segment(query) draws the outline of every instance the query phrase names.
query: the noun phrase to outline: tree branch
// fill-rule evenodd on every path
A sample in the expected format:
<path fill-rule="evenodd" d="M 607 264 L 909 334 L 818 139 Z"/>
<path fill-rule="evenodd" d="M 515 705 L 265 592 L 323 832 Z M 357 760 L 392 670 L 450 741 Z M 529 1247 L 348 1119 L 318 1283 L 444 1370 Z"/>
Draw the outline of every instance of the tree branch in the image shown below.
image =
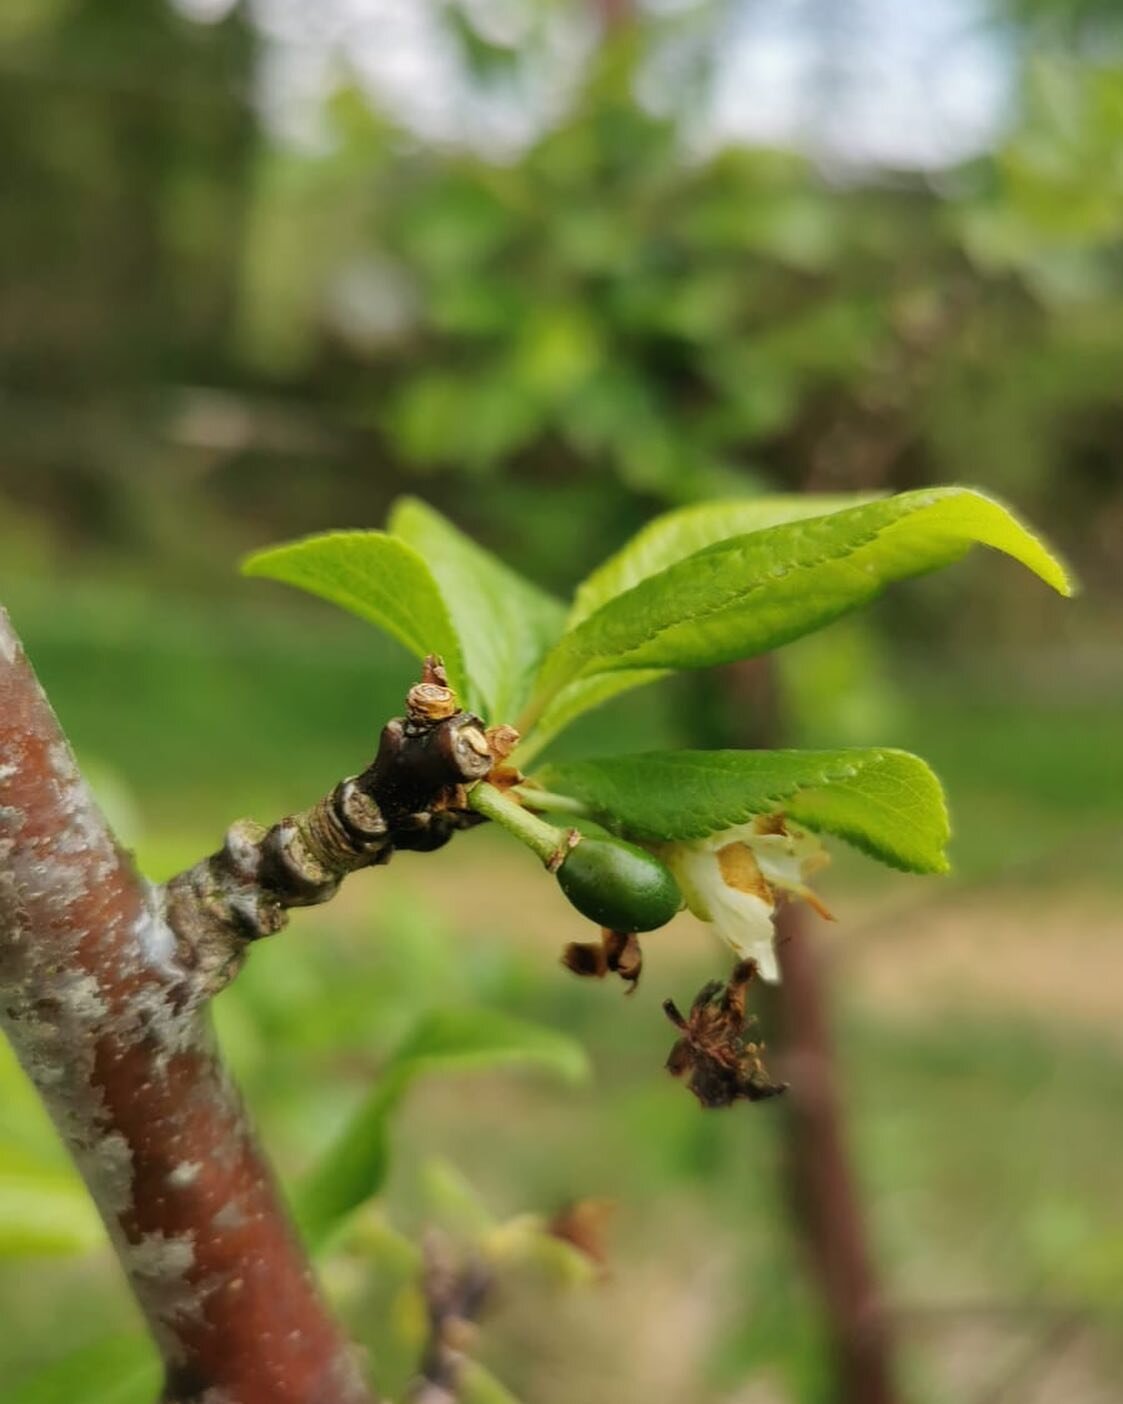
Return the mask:
<path fill-rule="evenodd" d="M 503 727 L 485 733 L 479 718 L 460 710 L 438 659 L 427 659 L 423 680 L 408 693 L 406 717 L 391 720 L 383 730 L 376 758 L 361 775 L 345 779 L 315 805 L 266 829 L 246 819 L 231 825 L 222 849 L 167 882 L 166 915 L 198 980 L 213 994 L 239 969 L 248 942 L 279 931 L 287 922 L 289 909 L 329 901 L 346 875 L 365 867 L 387 863 L 395 848 L 431 851 L 444 845 L 457 830 L 482 821 L 466 807 L 463 785 L 485 777 L 512 743 Z"/>
<path fill-rule="evenodd" d="M 804 911 L 790 904 L 779 911 L 779 954 L 783 980 L 779 1000 L 781 1068 L 792 1084 L 785 1108 L 789 1119 L 786 1149 L 787 1190 L 822 1299 L 836 1363 L 836 1397 L 840 1404 L 895 1404 L 899 1397 L 895 1381 L 890 1316 L 878 1282 L 860 1199 L 846 1144 L 844 1110 L 819 956 L 805 928 Z"/>
<path fill-rule="evenodd" d="M 494 1286 L 492 1273 L 483 1261 L 472 1257 L 459 1266 L 453 1260 L 450 1246 L 431 1231 L 424 1241 L 422 1284 L 429 1324 L 429 1332 L 417 1377 L 410 1384 L 407 1396 L 408 1404 L 454 1404 L 462 1397 L 465 1367 L 479 1317 L 487 1304 Z"/>
<path fill-rule="evenodd" d="M 835 1365 L 834 1398 L 838 1404 L 896 1404 L 899 1398 L 895 1375 L 892 1324 L 879 1284 L 845 1135 L 845 1108 L 836 1066 L 837 1060 L 820 960 L 805 927 L 803 906 L 783 903 L 777 914 L 777 944 L 783 982 L 766 997 L 764 1007 L 777 1069 L 791 1084 L 784 1101 L 786 1180 L 793 1221 L 808 1256 L 830 1334 Z M 782 744 L 781 702 L 772 658 L 762 657 L 734 664 L 727 675 L 741 715 L 756 719 L 737 739 L 743 744 L 762 746 Z"/>
<path fill-rule="evenodd" d="M 409 717 L 386 726 L 376 761 L 360 778 L 342 782 L 313 809 L 266 830 L 235 824 L 222 850 L 160 889 L 146 884 L 117 845 L 80 775 L 60 727 L 8 621 L 0 609 L 0 1020 L 90 1189 L 166 1365 L 165 1404 L 372 1404 L 355 1356 L 321 1299 L 305 1256 L 213 1039 L 209 999 L 238 969 L 248 939 L 279 929 L 288 907 L 327 900 L 346 871 L 387 859 L 393 846 L 435 848 L 465 821 L 456 811 L 457 783 L 487 772 L 491 754 L 475 719 L 459 712 L 434 663 L 411 696 Z"/>

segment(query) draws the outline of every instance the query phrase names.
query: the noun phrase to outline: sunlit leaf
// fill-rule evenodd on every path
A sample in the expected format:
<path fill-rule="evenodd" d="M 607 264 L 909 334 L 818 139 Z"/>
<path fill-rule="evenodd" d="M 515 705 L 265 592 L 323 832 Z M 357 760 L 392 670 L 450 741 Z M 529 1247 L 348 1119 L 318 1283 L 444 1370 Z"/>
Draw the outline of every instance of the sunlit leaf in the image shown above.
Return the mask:
<path fill-rule="evenodd" d="M 536 721 L 561 689 L 581 677 L 633 668 L 701 668 L 764 652 L 811 631 L 876 597 L 888 583 L 933 570 L 957 560 L 975 543 L 986 544 L 1019 560 L 1062 594 L 1071 594 L 1074 586 L 1056 557 L 1002 505 L 972 490 L 952 487 L 917 491 L 719 541 L 645 579 L 600 607 L 563 638 L 545 661 L 526 721 Z"/>
<path fill-rule="evenodd" d="M 579 1080 L 587 1071 L 586 1056 L 578 1043 L 556 1031 L 492 1011 L 446 1010 L 425 1016 L 387 1063 L 377 1085 L 296 1195 L 297 1215 L 311 1244 L 319 1247 L 348 1214 L 381 1190 L 389 1167 L 389 1126 L 405 1092 L 420 1075 L 435 1071 L 464 1072 L 508 1064 L 538 1065 L 567 1080 Z"/>
<path fill-rule="evenodd" d="M 526 697 L 540 660 L 563 631 L 564 607 L 463 534 L 437 511 L 415 498 L 400 499 L 389 520 L 390 530 L 409 544 L 425 560 L 439 588 L 460 641 L 465 668 L 486 719 L 497 722 L 513 720 Z"/>
<path fill-rule="evenodd" d="M 545 767 L 538 778 L 547 789 L 575 797 L 618 824 L 630 836 L 650 840 L 699 838 L 748 821 L 755 815 L 780 810 L 806 828 L 837 835 L 891 866 L 918 872 L 943 872 L 947 867 L 948 818 L 940 782 L 924 761 L 906 752 L 890 749 L 852 749 L 833 751 L 686 751 L 615 757 Z"/>
<path fill-rule="evenodd" d="M 833 495 L 787 494 L 702 502 L 668 512 L 653 519 L 619 550 L 592 573 L 578 588 L 567 624 L 571 629 L 608 601 L 669 566 L 717 542 L 787 522 L 823 515 L 871 500 L 869 495 Z"/>
<path fill-rule="evenodd" d="M 256 552 L 243 562 L 241 571 L 249 576 L 270 578 L 299 588 L 334 603 L 383 629 L 420 659 L 433 652 L 443 658 L 451 683 L 464 696 L 469 696 L 460 645 L 437 583 L 421 555 L 412 546 L 394 536 L 376 531 L 331 532 Z"/>
<path fill-rule="evenodd" d="M 710 545 L 727 538 L 869 500 L 868 495 L 806 495 L 790 494 L 700 503 L 663 514 L 653 520 L 579 586 L 567 622 L 571 630 L 608 601 L 652 575 Z M 551 740 L 580 716 L 625 691 L 657 681 L 668 673 L 665 669 L 640 669 L 599 674 L 574 681 L 553 697 L 519 752 L 520 764 L 527 765 Z"/>

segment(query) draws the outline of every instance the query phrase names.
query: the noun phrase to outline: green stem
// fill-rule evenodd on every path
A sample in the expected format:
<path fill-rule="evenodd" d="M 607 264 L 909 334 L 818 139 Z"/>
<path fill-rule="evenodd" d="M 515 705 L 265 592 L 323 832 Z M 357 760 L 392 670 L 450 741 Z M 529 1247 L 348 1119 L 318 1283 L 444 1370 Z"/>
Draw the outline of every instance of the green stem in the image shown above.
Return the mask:
<path fill-rule="evenodd" d="M 549 692 L 535 694 L 514 723 L 521 736 L 526 738 L 533 729 L 554 694 Z"/>
<path fill-rule="evenodd" d="M 539 818 L 506 794 L 484 781 L 479 781 L 468 793 L 468 803 L 473 810 L 505 828 L 535 853 L 547 867 L 555 864 L 567 848 L 565 834 L 554 826 Z"/>
<path fill-rule="evenodd" d="M 532 782 L 512 788 L 512 792 L 522 804 L 536 811 L 557 812 L 584 815 L 589 813 L 588 807 L 581 801 L 571 796 L 556 793 L 536 786 Z"/>

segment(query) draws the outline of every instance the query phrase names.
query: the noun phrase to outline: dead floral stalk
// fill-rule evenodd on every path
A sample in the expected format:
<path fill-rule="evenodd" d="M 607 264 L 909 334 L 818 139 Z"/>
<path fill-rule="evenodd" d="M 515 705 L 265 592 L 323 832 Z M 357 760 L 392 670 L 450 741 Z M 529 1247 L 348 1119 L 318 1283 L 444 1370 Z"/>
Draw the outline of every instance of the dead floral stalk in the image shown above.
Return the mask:
<path fill-rule="evenodd" d="M 289 907 L 327 900 L 347 871 L 387 859 L 394 847 L 436 848 L 466 819 L 456 811 L 457 786 L 486 773 L 491 759 L 477 720 L 459 711 L 435 660 L 411 695 L 408 716 L 386 726 L 376 760 L 362 776 L 341 783 L 314 808 L 267 830 L 235 824 L 222 850 L 160 888 L 148 885 L 116 843 L 76 767 L 73 755 L 4 612 L 0 609 L 0 1021 L 90 1189 L 166 1366 L 165 1404 L 372 1404 L 354 1353 L 323 1303 L 270 1171 L 214 1043 L 209 1000 L 238 968 L 248 940 L 279 928 Z"/>
<path fill-rule="evenodd" d="M 429 1331 L 417 1378 L 411 1384 L 408 1395 L 409 1404 L 454 1404 L 461 1396 L 465 1366 L 476 1334 L 476 1325 L 491 1296 L 494 1284 L 491 1270 L 481 1259 L 471 1257 L 457 1265 L 448 1243 L 431 1231 L 425 1238 L 422 1284 L 429 1324 Z"/>

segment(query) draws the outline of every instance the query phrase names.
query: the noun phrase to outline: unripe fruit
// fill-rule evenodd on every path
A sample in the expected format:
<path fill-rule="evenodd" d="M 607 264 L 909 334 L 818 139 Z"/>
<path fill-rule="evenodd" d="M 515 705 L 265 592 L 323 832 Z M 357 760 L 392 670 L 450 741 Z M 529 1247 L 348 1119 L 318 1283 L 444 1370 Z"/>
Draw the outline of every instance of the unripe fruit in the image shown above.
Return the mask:
<path fill-rule="evenodd" d="M 671 872 L 663 862 L 642 848 L 614 837 L 587 835 L 568 853 L 557 872 L 558 882 L 569 901 L 588 919 L 601 926 L 620 932 L 645 932 L 664 926 L 682 906 L 681 893 Z"/>

